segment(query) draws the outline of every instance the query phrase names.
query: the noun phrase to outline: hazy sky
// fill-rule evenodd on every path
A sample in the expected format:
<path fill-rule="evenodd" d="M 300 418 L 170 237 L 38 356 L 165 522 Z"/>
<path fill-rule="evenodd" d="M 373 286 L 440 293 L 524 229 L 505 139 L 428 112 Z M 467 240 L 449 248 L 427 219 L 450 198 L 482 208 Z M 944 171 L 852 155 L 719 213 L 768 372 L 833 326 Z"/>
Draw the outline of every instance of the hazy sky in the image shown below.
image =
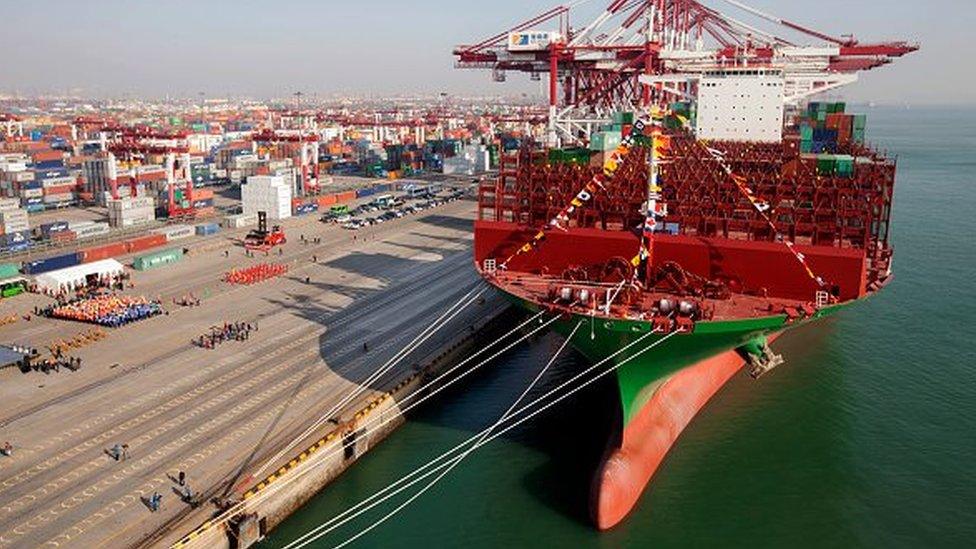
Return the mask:
<path fill-rule="evenodd" d="M 454 70 L 451 50 L 454 44 L 477 41 L 557 4 L 546 0 L 399 0 L 240 0 L 90 1 L 2 0 L 0 7 L 0 91 L 30 93 L 76 89 L 87 95 L 221 95 L 282 96 L 301 89 L 305 94 L 343 92 L 434 92 L 506 94 L 539 89 L 524 76 L 511 75 L 507 84 L 492 83 L 487 72 Z M 891 66 L 862 75 L 862 82 L 844 92 L 849 99 L 920 103 L 976 103 L 976 74 L 971 52 L 976 21 L 976 0 L 745 0 L 749 4 L 832 34 L 855 33 L 861 40 L 902 39 L 922 42 L 923 50 Z M 608 4 L 610 0 L 591 0 L 574 21 L 579 26 Z M 736 10 L 717 0 L 704 1 L 732 14 Z"/>

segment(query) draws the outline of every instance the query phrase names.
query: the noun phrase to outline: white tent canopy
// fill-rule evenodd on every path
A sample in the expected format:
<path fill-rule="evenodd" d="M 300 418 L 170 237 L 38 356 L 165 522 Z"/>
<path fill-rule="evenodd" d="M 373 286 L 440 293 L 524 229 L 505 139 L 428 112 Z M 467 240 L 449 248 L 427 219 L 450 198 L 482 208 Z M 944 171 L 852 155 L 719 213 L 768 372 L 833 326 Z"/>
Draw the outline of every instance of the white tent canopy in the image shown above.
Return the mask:
<path fill-rule="evenodd" d="M 99 278 L 119 275 L 123 273 L 124 269 L 123 265 L 114 259 L 106 259 L 88 263 L 82 264 L 37 275 L 34 280 L 40 292 L 50 291 L 56 292 L 63 291 L 71 291 L 86 285 L 90 277 L 94 276 Z"/>

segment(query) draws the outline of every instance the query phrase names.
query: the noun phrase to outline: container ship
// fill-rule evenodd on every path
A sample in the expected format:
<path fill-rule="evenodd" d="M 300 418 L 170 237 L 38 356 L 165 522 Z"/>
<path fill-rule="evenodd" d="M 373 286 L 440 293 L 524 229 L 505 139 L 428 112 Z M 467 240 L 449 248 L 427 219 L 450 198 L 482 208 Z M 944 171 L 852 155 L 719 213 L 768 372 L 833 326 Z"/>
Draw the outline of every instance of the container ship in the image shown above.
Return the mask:
<path fill-rule="evenodd" d="M 738 0 L 612 0 L 593 20 L 577 25 L 580 3 L 556 7 L 486 39 L 454 48 L 458 68 L 491 69 L 495 81 L 504 81 L 508 72 L 528 73 L 534 81 L 548 75 L 547 127 L 530 131 L 531 119 L 514 120 L 523 127 L 518 146 L 507 145 L 503 134 L 498 177 L 480 182 L 474 260 L 482 277 L 523 308 L 557 315 L 554 326 L 592 363 L 613 365 L 620 407 L 608 450 L 593 479 L 590 501 L 594 523 L 602 530 L 616 525 L 629 513 L 678 436 L 710 398 L 743 366 L 756 378 L 784 361 L 769 346 L 782 332 L 822 320 L 880 291 L 891 280 L 892 248 L 889 240 L 896 159 L 865 144 L 866 116 L 849 113 L 845 103 L 821 99 L 869 71 L 919 49 L 904 41 L 863 43 L 850 34 L 834 36 L 751 7 Z"/>
<path fill-rule="evenodd" d="M 889 240 L 896 160 L 865 145 L 866 116 L 846 113 L 844 103 L 812 102 L 792 110 L 783 109 L 780 70 L 716 68 L 703 75 L 697 100 L 673 103 L 642 120 L 640 113 L 621 112 L 591 135 L 589 148 L 545 149 L 528 145 L 502 156 L 498 179 L 481 183 L 475 234 L 475 263 L 483 277 L 524 309 L 561 315 L 555 330 L 572 337 L 571 344 L 593 363 L 610 358 L 615 370 L 621 413 L 611 448 L 594 479 L 591 505 L 596 526 L 609 529 L 631 510 L 672 444 L 695 415 L 744 364 L 756 378 L 784 360 L 768 346 L 780 333 L 823 319 L 881 290 L 891 279 L 892 248 Z"/>

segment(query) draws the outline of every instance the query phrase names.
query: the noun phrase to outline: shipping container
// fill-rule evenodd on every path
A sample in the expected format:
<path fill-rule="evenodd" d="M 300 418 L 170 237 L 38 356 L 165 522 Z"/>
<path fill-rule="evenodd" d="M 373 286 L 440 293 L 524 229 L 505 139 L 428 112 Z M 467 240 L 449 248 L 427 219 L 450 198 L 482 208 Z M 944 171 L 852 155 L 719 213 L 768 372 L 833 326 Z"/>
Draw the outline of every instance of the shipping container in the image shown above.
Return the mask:
<path fill-rule="evenodd" d="M 137 257 L 133 262 L 133 268 L 137 270 L 142 271 L 178 262 L 183 258 L 183 250 L 179 248 L 173 248 Z"/>
<path fill-rule="evenodd" d="M 126 254 L 128 250 L 125 242 L 118 242 L 110 244 L 86 249 L 79 251 L 79 256 L 83 264 L 95 261 L 117 257 Z"/>
<path fill-rule="evenodd" d="M 25 262 L 23 266 L 25 274 L 36 275 L 75 266 L 80 263 L 78 251 L 70 253 L 45 259 Z"/>
<path fill-rule="evenodd" d="M 165 235 L 155 234 L 135 238 L 125 241 L 126 249 L 128 253 L 134 253 L 139 252 L 160 246 L 165 245 L 167 241 Z"/>
<path fill-rule="evenodd" d="M 207 236 L 215 234 L 219 231 L 219 225 L 216 223 L 209 223 L 197 225 L 195 229 L 198 236 Z"/>
<path fill-rule="evenodd" d="M 51 234 L 63 231 L 67 231 L 69 229 L 69 225 L 67 221 L 57 221 L 41 224 L 39 227 L 41 233 L 45 238 L 49 238 Z"/>
<path fill-rule="evenodd" d="M 5 279 L 15 277 L 20 274 L 20 266 L 14 263 L 8 263 L 4 264 L 0 264 L 0 279 Z"/>

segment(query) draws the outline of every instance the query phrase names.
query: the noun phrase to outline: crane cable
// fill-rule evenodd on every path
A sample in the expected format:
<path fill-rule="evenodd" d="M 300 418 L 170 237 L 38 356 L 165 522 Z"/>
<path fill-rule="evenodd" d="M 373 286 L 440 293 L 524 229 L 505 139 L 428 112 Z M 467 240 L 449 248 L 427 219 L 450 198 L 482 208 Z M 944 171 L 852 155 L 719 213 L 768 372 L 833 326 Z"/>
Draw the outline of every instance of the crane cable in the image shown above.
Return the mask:
<path fill-rule="evenodd" d="M 477 436 L 474 444 L 470 446 L 461 454 L 452 459 L 440 472 L 437 476 L 409 498 L 382 517 L 340 544 L 335 546 L 336 549 L 346 546 L 374 529 L 398 513 L 429 490 L 448 474 L 470 454 L 484 444 L 493 431 L 512 416 L 515 409 L 536 385 L 542 377 L 555 362 L 582 324 L 581 319 L 550 359 L 523 391 L 496 421 Z M 307 540 L 297 547 L 302 547 L 314 541 L 334 529 L 354 519 L 374 506 L 378 505 L 399 492 L 395 492 L 375 502 L 369 506 L 344 519 L 330 528 Z"/>
<path fill-rule="evenodd" d="M 488 443 L 555 405 L 634 359 L 666 341 L 680 332 L 674 331 L 576 386 L 571 388 L 564 394 L 557 396 L 550 402 L 541 405 L 545 400 L 566 388 L 581 378 L 645 339 L 659 332 L 651 330 L 603 359 L 575 375 L 548 392 L 516 410 L 506 418 L 478 433 L 372 495 L 355 506 L 308 532 L 288 545 L 283 549 L 297 549 L 315 541 L 326 534 L 420 481 L 446 468 L 452 468 L 471 451 Z M 475 445 L 467 449 L 464 453 L 441 463 L 390 493 L 380 496 L 394 487 L 448 457 L 475 440 Z M 502 423 L 541 404 L 538 408 L 518 419 L 498 432 L 491 432 Z M 335 547 L 342 547 L 372 529 L 375 524 Z M 413 500 L 441 478 L 443 473 L 405 503 Z M 391 513 L 376 521 L 377 525 L 406 505 L 402 505 Z M 381 498 L 362 509 L 366 503 Z M 361 508 L 350 516 L 356 508 Z"/>
<path fill-rule="evenodd" d="M 395 367 L 400 361 L 411 353 L 451 320 L 483 294 L 489 287 L 480 281 L 470 290 L 429 325 L 404 347 L 396 353 L 382 366 L 373 372 L 364 380 L 360 382 L 325 413 L 272 457 L 265 462 L 254 474 L 259 475 L 289 451 L 297 444 L 327 422 L 383 375 Z M 470 296 L 480 285 L 484 285 L 474 296 Z"/>
<path fill-rule="evenodd" d="M 273 494 L 278 490 L 299 479 L 316 467 L 325 463 L 326 459 L 341 452 L 343 448 L 334 448 L 332 452 L 324 455 L 316 461 L 308 461 L 309 467 L 297 471 L 295 475 L 282 480 L 257 493 L 254 497 L 246 499 L 232 505 L 217 515 L 207 523 L 209 528 L 224 524 L 241 512 L 245 512 L 248 505 L 256 504 Z M 557 320 L 558 316 L 544 322 L 540 319 L 540 325 L 486 359 L 480 362 L 456 378 L 436 388 L 411 405 L 400 410 L 398 414 L 391 416 L 372 428 L 368 428 L 364 436 L 376 431 L 388 423 L 397 419 L 412 409 L 421 404 L 452 385 L 456 382 L 508 350 L 517 344 L 531 337 Z M 499 338 L 485 346 L 441 376 L 437 380 L 490 349 L 544 314 L 546 311 L 540 311 Z M 404 398 L 403 402 L 407 401 L 417 393 L 412 393 Z"/>

